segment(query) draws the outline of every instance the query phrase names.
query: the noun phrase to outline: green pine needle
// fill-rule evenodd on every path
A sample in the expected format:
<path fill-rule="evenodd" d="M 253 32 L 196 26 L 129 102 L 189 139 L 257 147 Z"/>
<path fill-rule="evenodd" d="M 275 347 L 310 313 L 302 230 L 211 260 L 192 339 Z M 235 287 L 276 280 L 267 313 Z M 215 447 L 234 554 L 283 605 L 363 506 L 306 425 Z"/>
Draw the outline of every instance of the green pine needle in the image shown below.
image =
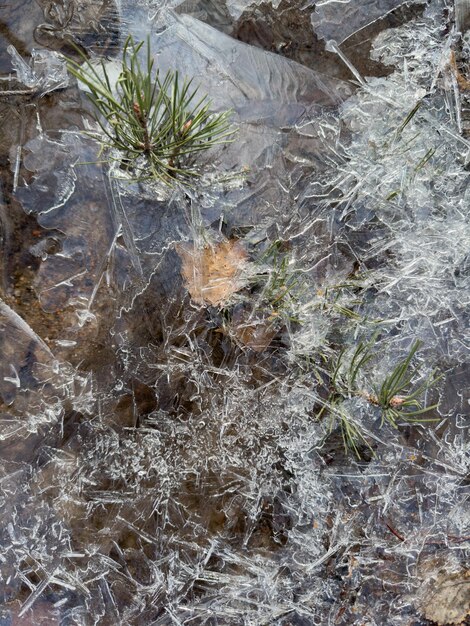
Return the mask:
<path fill-rule="evenodd" d="M 418 423 L 425 423 L 439 421 L 435 418 L 421 417 L 437 408 L 438 404 L 426 405 L 420 398 L 442 377 L 433 375 L 417 386 L 414 382 L 419 373 L 418 368 L 412 364 L 416 353 L 421 345 L 421 341 L 415 341 L 407 354 L 371 393 L 365 390 L 358 379 L 359 374 L 367 375 L 365 368 L 377 354 L 372 350 L 378 335 L 374 335 L 367 343 L 359 342 L 351 357 L 347 358 L 347 351 L 343 349 L 326 370 L 329 392 L 328 398 L 317 415 L 317 420 L 327 411 L 331 420 L 331 428 L 335 425 L 340 427 L 345 447 L 351 450 L 359 457 L 358 443 L 368 444 L 358 425 L 352 422 L 346 414 L 338 409 L 342 401 L 356 397 L 362 397 L 371 405 L 379 408 L 381 415 L 381 427 L 387 422 L 396 429 L 399 422 Z"/>
<path fill-rule="evenodd" d="M 116 149 L 122 154 L 121 163 L 126 164 L 128 169 L 134 169 L 138 158 L 144 156 L 148 166 L 147 171 L 139 172 L 138 179 L 157 179 L 169 184 L 177 180 L 187 180 L 200 174 L 194 167 L 194 158 L 200 152 L 230 141 L 234 131 L 230 129 L 230 111 L 214 114 L 210 112 L 211 102 L 207 96 L 201 96 L 190 80 L 181 81 L 178 72 L 169 71 L 161 78 L 159 71 L 153 72 L 154 61 L 151 54 L 150 44 L 147 40 L 144 68 L 141 64 L 140 54 L 145 42 L 134 43 L 133 38 L 128 36 L 123 49 L 120 73 L 114 89 L 103 61 L 99 72 L 82 52 L 78 51 L 83 63 L 68 59 L 68 70 L 88 88 L 87 96 L 96 108 L 96 120 L 100 128 L 100 133 L 88 133 L 99 139 L 103 149 Z"/>

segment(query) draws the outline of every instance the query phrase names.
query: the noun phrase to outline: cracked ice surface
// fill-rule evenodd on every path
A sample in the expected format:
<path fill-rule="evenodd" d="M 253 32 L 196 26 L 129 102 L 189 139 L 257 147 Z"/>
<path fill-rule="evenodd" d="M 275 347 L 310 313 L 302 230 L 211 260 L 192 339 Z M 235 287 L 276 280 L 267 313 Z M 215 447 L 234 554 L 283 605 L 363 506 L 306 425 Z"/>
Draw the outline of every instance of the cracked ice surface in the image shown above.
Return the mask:
<path fill-rule="evenodd" d="M 97 158 L 97 146 L 79 132 L 91 124 L 86 98 L 75 85 L 57 84 L 47 98 L 24 101 L 18 117 L 16 100 L 2 102 L 2 148 L 11 164 L 2 174 L 2 302 L 0 308 L 0 385 L 1 619 L 11 624 L 78 626 L 263 625 L 418 625 L 428 620 L 461 622 L 468 611 L 468 500 L 470 388 L 468 166 L 469 142 L 464 130 L 460 86 L 454 56 L 458 40 L 447 23 L 446 2 L 431 1 L 423 16 L 378 34 L 370 55 L 390 71 L 355 84 L 315 70 L 237 40 L 184 12 L 172 13 L 176 3 L 161 3 L 154 24 L 155 2 L 121 3 L 122 34 L 152 32 L 152 47 L 162 71 L 172 66 L 193 77 L 213 99 L 214 111 L 232 108 L 237 140 L 207 154 L 207 175 L 193 188 L 168 191 L 154 184 L 132 182 Z M 273 304 L 286 295 L 280 290 L 268 309 L 261 290 L 245 286 L 225 308 L 194 303 L 182 275 L 180 248 L 202 250 L 236 238 L 252 277 L 271 271 L 265 255 L 271 243 L 280 241 L 297 279 L 287 313 Z M 422 339 L 420 381 L 436 370 L 443 376 L 427 393 L 427 404 L 439 403 L 430 423 L 393 425 L 383 421 L 370 394 L 404 357 L 415 339 Z M 359 339 L 375 337 L 374 357 L 356 376 L 360 391 L 344 397 L 333 408 L 363 430 L 372 450 L 360 459 L 344 450 L 340 428 L 328 418 L 327 363 L 339 352 L 349 359 Z M 354 13 L 345 25 L 332 2 L 316 2 L 317 32 L 340 41 L 403 2 L 341 3 Z M 95 35 L 106 39 L 94 22 L 106 3 L 81 2 Z M 227 2 L 233 21 L 249 3 Z M 66 39 L 67 26 L 54 24 L 57 46 Z M 258 345 L 249 340 L 253 318 L 262 337 Z M 15 262 L 25 275 L 13 279 Z M 274 3 L 282 20 L 284 2 Z"/>
<path fill-rule="evenodd" d="M 186 218 L 186 211 L 173 211 L 171 202 L 154 216 L 155 192 L 144 195 L 127 183 L 123 189 L 114 181 L 104 181 L 100 169 L 77 161 L 93 161 L 93 155 L 71 129 L 61 133 L 58 140 L 40 134 L 25 145 L 24 167 L 35 174 L 32 182 L 18 190 L 18 197 L 27 211 L 39 214 L 38 220 L 41 225 L 63 231 L 67 236 L 61 253 L 48 260 L 38 276 L 41 303 L 48 309 L 65 305 L 69 297 L 89 301 L 115 252 L 119 225 L 138 280 L 133 283 L 136 289 L 146 284 L 158 261 L 175 240 L 190 236 L 191 225 Z M 234 123 L 238 125 L 237 143 L 227 146 L 217 161 L 228 172 L 238 167 L 250 168 L 257 187 L 256 202 L 262 205 L 262 216 L 254 205 L 254 190 L 250 189 L 246 219 L 251 223 L 274 221 L 275 216 L 267 214 L 266 207 L 270 201 L 269 211 L 282 211 L 282 189 L 279 174 L 285 171 L 283 148 L 295 140 L 295 123 L 304 117 L 314 115 L 318 106 L 338 103 L 352 91 L 346 84 L 289 61 L 233 41 L 210 27 L 187 16 L 173 16 L 166 30 L 155 39 L 155 47 L 162 72 L 172 66 L 183 73 L 190 66 L 202 89 L 211 94 L 215 109 L 226 107 L 234 109 Z M 203 198 L 202 220 L 209 224 L 238 205 L 246 191 L 240 190 L 221 198 L 207 195 Z M 99 207 L 103 186 L 111 197 L 103 210 Z M 220 60 L 230 48 L 231 63 L 222 67 Z M 132 281 L 123 278 L 128 294 L 132 289 Z M 166 210 L 176 214 L 169 220 L 164 214 Z M 58 273 L 63 273 L 63 279 L 58 281 Z"/>
<path fill-rule="evenodd" d="M 420 0 L 320 0 L 314 3 L 315 9 L 312 15 L 312 22 L 315 32 L 323 39 L 327 41 L 332 40 L 340 44 L 353 34 L 357 32 L 396 9 Z"/>
<path fill-rule="evenodd" d="M 7 51 L 12 58 L 12 63 L 16 72 L 18 80 L 23 84 L 30 88 L 38 91 L 40 95 L 44 95 L 50 91 L 57 89 L 66 87 L 68 83 L 68 76 L 65 62 L 54 52 L 33 50 L 31 67 L 24 61 L 13 46 L 8 46 Z"/>

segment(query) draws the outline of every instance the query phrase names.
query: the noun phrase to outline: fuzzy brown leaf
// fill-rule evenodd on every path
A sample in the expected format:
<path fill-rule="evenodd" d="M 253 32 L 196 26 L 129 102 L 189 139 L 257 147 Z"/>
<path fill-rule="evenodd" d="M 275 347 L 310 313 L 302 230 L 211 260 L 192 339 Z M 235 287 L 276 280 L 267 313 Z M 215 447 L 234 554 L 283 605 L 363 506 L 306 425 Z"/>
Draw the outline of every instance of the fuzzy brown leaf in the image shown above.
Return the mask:
<path fill-rule="evenodd" d="M 247 254 L 242 244 L 236 240 L 227 240 L 213 245 L 207 245 L 202 248 L 197 248 L 192 245 L 181 245 L 177 247 L 177 251 L 182 260 L 182 268 L 181 272 L 187 288 L 193 301 L 202 305 L 206 304 L 214 306 L 224 305 L 229 301 L 230 297 L 244 286 L 241 276 L 247 261 Z"/>

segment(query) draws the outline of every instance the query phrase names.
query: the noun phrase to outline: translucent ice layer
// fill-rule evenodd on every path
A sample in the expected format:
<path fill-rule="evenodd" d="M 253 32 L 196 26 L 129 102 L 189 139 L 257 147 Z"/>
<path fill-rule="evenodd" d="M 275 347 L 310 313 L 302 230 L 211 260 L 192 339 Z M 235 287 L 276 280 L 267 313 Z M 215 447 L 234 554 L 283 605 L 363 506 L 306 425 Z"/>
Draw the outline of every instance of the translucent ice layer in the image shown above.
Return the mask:
<path fill-rule="evenodd" d="M 14 46 L 10 45 L 7 50 L 11 56 L 13 66 L 16 72 L 18 81 L 40 95 L 44 95 L 52 90 L 64 88 L 68 85 L 69 80 L 65 62 L 57 53 L 46 50 L 32 50 L 32 59 L 30 64 L 27 64 L 18 53 Z"/>
<path fill-rule="evenodd" d="M 332 40 L 339 44 L 355 33 L 394 10 L 402 6 L 420 2 L 420 0 L 321 0 L 314 3 L 315 10 L 311 17 L 315 32 L 323 39 L 327 41 Z"/>
<path fill-rule="evenodd" d="M 336 2 L 298 3 L 292 15 L 313 20 L 317 34 L 340 43 L 371 22 L 378 22 L 371 53 L 376 73 L 340 81 L 321 50 L 309 66 L 289 60 L 287 46 L 268 51 L 229 37 L 246 10 L 261 16 L 266 3 L 158 2 L 62 2 L 51 16 L 48 3 L 39 3 L 45 23 L 26 21 L 16 39 L 50 34 L 43 45 L 67 51 L 68 36 L 87 50 L 95 67 L 119 68 L 121 43 L 128 32 L 149 40 L 160 71 L 172 68 L 191 78 L 211 97 L 214 112 L 232 108 L 235 141 L 205 154 L 206 173 L 189 186 L 135 180 L 120 153 L 104 151 L 82 131 L 97 128 L 90 102 L 74 80 L 37 98 L 54 71 L 39 76 L 16 40 L 18 75 L 35 93 L 0 97 L 2 170 L 0 181 L 0 243 L 1 247 L 0 360 L 0 623 L 42 626 L 315 626 L 403 626 L 462 622 L 468 612 L 468 496 L 470 401 L 469 327 L 470 249 L 468 170 L 470 145 L 464 122 L 469 43 L 456 34 L 445 0 L 431 0 L 421 15 L 386 31 L 380 18 L 403 2 L 341 2 L 341 21 Z M 284 20 L 291 3 L 270 2 L 270 20 Z M 336 63 L 356 61 L 346 45 Z M 408 400 L 419 412 L 416 420 L 402 409 Z M 215 17 L 210 24 L 197 20 L 198 11 Z M 384 401 L 387 388 L 401 389 Z"/>

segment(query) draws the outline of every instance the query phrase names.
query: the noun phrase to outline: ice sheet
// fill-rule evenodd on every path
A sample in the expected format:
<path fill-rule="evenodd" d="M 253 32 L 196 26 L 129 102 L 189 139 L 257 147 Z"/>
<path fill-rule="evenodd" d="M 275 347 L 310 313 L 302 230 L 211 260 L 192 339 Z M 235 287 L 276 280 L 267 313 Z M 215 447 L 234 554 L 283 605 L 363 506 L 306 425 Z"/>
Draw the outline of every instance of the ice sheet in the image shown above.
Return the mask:
<path fill-rule="evenodd" d="M 319 0 L 315 5 L 315 10 L 312 16 L 312 24 L 317 35 L 327 41 L 334 40 L 338 45 L 355 33 L 394 10 L 400 7 L 420 2 L 420 0 Z"/>
<path fill-rule="evenodd" d="M 159 257 L 177 241 L 191 237 L 190 210 L 186 214 L 173 210 L 174 201 L 155 202 L 158 189 L 142 194 L 140 186 L 114 180 L 117 170 L 108 181 L 99 166 L 80 164 L 96 159 L 93 147 L 83 143 L 74 131 L 63 132 L 59 141 L 40 134 L 24 146 L 24 166 L 35 175 L 32 182 L 18 189 L 17 195 L 26 210 L 39 215 L 39 223 L 48 228 L 55 228 L 67 234 L 62 250 L 44 264 L 38 277 L 37 287 L 41 293 L 41 301 L 46 310 L 63 307 L 72 301 L 85 311 L 80 314 L 83 320 L 112 259 L 120 231 L 131 256 L 117 255 L 116 260 L 124 263 L 121 282 L 128 294 L 129 301 L 147 284 L 159 261 Z M 177 57 L 176 68 L 184 74 L 190 66 L 201 90 L 211 94 L 214 110 L 233 109 L 233 121 L 238 129 L 238 141 L 209 156 L 211 160 L 215 157 L 221 170 L 229 173 L 235 171 L 239 180 L 232 194 L 227 186 L 222 206 L 215 206 L 215 199 L 207 195 L 202 213 L 203 223 L 210 224 L 226 212 L 228 220 L 235 206 L 243 201 L 239 188 L 243 185 L 243 169 L 248 170 L 263 194 L 284 196 L 282 189 L 272 190 L 266 171 L 284 170 L 282 147 L 295 141 L 295 124 L 314 106 L 333 105 L 345 98 L 351 90 L 346 83 L 329 78 L 283 58 L 239 43 L 191 17 L 168 15 L 170 27 L 155 37 L 159 68 L 164 72 Z M 263 219 L 267 227 L 274 216 L 258 216 L 250 201 L 250 220 Z M 100 209 L 101 184 L 108 189 L 105 212 Z M 222 65 L 220 59 L 230 58 L 230 63 Z M 316 158 L 313 145 L 310 158 Z M 295 159 L 295 145 L 290 158 Z M 51 162 L 58 163 L 51 171 Z M 277 186 L 278 174 L 273 178 Z M 130 276 L 127 266 L 132 265 Z"/>
<path fill-rule="evenodd" d="M 14 46 L 10 45 L 7 50 L 11 57 L 13 66 L 16 72 L 18 81 L 32 90 L 42 96 L 51 91 L 67 87 L 69 80 L 65 60 L 56 53 L 48 50 L 41 50 L 33 49 L 31 63 L 27 64 L 18 53 Z"/>
<path fill-rule="evenodd" d="M 469 426 L 470 422 L 469 347 L 470 229 L 468 219 L 468 142 L 459 118 L 458 81 L 452 57 L 455 39 L 445 28 L 445 3 L 433 0 L 422 18 L 378 35 L 371 54 L 391 70 L 354 86 L 328 77 L 310 69 L 277 55 L 243 44 L 190 16 L 171 13 L 167 2 L 152 25 L 143 20 L 156 6 L 141 0 L 133 22 L 132 3 L 122 3 L 126 28 L 136 33 L 150 31 L 158 65 L 192 75 L 220 111 L 231 106 L 238 133 L 235 143 L 207 155 L 207 173 L 195 187 L 169 190 L 157 184 L 130 182 L 120 168 L 97 162 L 97 145 L 80 133 L 91 122 L 84 96 L 74 85 L 20 108 L 20 132 L 4 133 L 4 160 L 11 163 L 1 187 L 5 207 L 21 205 L 35 226 L 25 249 L 10 247 L 42 309 L 41 316 L 7 292 L 0 306 L 0 502 L 2 509 L 0 572 L 3 581 L 0 618 L 42 626 L 162 626 L 181 625 L 312 626 L 316 624 L 398 626 L 463 617 L 467 608 Z M 437 374 L 443 376 L 424 393 L 427 404 L 440 403 L 425 424 L 390 424 L 372 394 L 407 354 L 415 339 L 423 340 L 410 386 Z M 181 261 L 181 244 L 188 250 L 240 250 L 246 275 L 223 302 L 194 297 Z M 327 365 L 340 354 L 337 378 L 345 377 L 360 339 L 373 340 L 372 356 L 355 376 L 356 388 L 328 399 L 334 382 Z M 346 450 L 334 411 L 362 430 L 371 448 L 364 447 L 361 458 Z M 261 348 L 240 339 L 238 323 L 268 325 Z M 375 18 L 391 7 L 378 1 L 368 7 Z M 327 10 L 334 3 L 316 3 L 328 32 Z M 364 14 L 350 15 L 352 28 L 361 27 Z M 14 227 L 2 211 L 2 232 Z M 59 243 L 51 251 L 46 244 L 53 235 Z M 281 278 L 273 296 L 266 288 Z M 280 259 L 267 254 L 274 243 Z"/>

